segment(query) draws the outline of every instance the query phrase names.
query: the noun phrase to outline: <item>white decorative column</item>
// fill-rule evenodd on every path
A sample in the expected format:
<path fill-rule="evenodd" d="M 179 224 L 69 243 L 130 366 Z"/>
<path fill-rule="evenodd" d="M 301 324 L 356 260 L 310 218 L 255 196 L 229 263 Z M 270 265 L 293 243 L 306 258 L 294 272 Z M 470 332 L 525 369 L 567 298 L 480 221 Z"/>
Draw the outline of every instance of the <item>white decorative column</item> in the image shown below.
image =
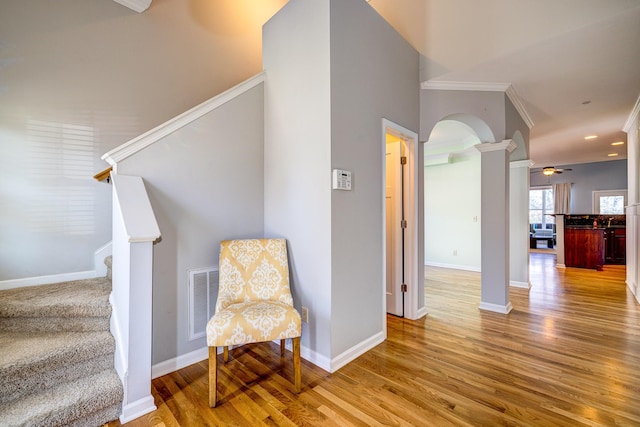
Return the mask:
<path fill-rule="evenodd" d="M 529 198 L 530 176 L 530 167 L 534 164 L 529 160 L 522 160 L 510 162 L 510 215 L 509 219 L 510 259 L 510 286 L 519 287 L 529 289 L 531 286 L 529 278 Z"/>
<path fill-rule="evenodd" d="M 556 214 L 555 218 L 556 232 L 556 268 L 566 268 L 565 261 L 564 238 L 565 231 L 564 229 L 565 215 L 561 214 Z"/>
<path fill-rule="evenodd" d="M 485 143 L 474 146 L 481 152 L 481 248 L 482 252 L 481 267 L 481 296 L 480 309 L 506 314 L 510 312 L 512 308 L 509 296 L 509 215 L 510 211 L 509 198 L 510 191 L 509 186 L 510 167 L 509 162 L 510 153 L 516 148 L 516 144 L 511 140 L 507 140 L 497 143 Z"/>

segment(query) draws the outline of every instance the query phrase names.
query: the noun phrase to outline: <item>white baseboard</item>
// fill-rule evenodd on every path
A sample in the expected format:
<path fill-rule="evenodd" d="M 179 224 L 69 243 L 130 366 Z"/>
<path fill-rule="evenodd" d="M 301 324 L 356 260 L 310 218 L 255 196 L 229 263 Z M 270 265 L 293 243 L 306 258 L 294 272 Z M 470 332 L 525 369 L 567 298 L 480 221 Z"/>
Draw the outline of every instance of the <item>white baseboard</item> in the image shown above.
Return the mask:
<path fill-rule="evenodd" d="M 58 283 L 69 281 L 91 279 L 99 277 L 94 269 L 89 271 L 85 271 L 53 275 L 32 277 L 28 278 L 16 279 L 0 281 L 0 290 L 49 284 Z"/>
<path fill-rule="evenodd" d="M 426 307 L 421 307 L 423 308 L 418 309 L 415 319 L 410 319 L 413 320 L 418 320 L 426 316 L 427 316 L 428 313 Z"/>
<path fill-rule="evenodd" d="M 301 344 L 301 357 L 318 367 L 328 372 L 334 372 L 372 348 L 384 341 L 385 337 L 383 331 L 375 335 L 344 352 L 335 358 L 330 359 Z M 185 367 L 202 361 L 208 359 L 208 347 L 203 347 L 194 351 L 153 365 L 151 369 L 151 375 L 152 379 L 174 372 Z M 290 341 L 287 341 L 287 348 L 291 349 Z M 219 347 L 218 353 L 222 352 L 222 347 Z"/>
<path fill-rule="evenodd" d="M 185 367 L 202 361 L 208 359 L 208 348 L 206 346 L 191 352 L 159 363 L 152 366 L 151 371 L 151 375 L 152 379 L 174 372 Z M 219 352 L 223 351 L 222 350 L 221 346 L 218 351 Z"/>
<path fill-rule="evenodd" d="M 105 277 L 108 269 L 104 263 L 104 259 L 108 256 L 112 255 L 112 244 L 110 242 L 97 250 L 94 255 L 94 270 L 57 274 L 53 275 L 39 276 L 25 278 L 0 281 L 0 290 L 3 290 L 16 288 L 58 283 L 69 281 L 91 279 L 99 277 Z"/>
<path fill-rule="evenodd" d="M 564 264 L 558 264 L 557 262 L 556 267 L 556 268 L 565 269 L 566 269 L 566 265 Z"/>
<path fill-rule="evenodd" d="M 331 366 L 329 372 L 334 372 L 354 360 L 361 355 L 381 343 L 385 340 L 385 331 L 380 331 L 380 332 L 352 347 L 331 360 Z"/>
<path fill-rule="evenodd" d="M 431 262 L 425 262 L 425 266 L 445 268 L 452 269 L 460 270 L 464 271 L 481 272 L 481 268 L 479 267 L 461 265 L 441 263 Z"/>
<path fill-rule="evenodd" d="M 123 424 L 140 417 L 144 415 L 157 409 L 155 405 L 153 396 L 150 395 L 131 403 L 127 404 L 123 406 L 122 413 L 119 418 L 120 422 Z"/>
<path fill-rule="evenodd" d="M 503 314 L 508 314 L 513 308 L 511 302 L 504 306 L 485 302 L 481 302 L 479 306 L 479 309 L 487 311 L 490 311 Z"/>
<path fill-rule="evenodd" d="M 510 286 L 518 288 L 530 289 L 531 287 L 531 283 L 529 282 L 509 281 Z"/>
<path fill-rule="evenodd" d="M 113 243 L 109 242 L 97 250 L 94 255 L 94 266 L 96 273 L 96 277 L 105 277 L 107 273 L 107 267 L 104 262 L 105 258 L 112 255 L 112 244 Z"/>

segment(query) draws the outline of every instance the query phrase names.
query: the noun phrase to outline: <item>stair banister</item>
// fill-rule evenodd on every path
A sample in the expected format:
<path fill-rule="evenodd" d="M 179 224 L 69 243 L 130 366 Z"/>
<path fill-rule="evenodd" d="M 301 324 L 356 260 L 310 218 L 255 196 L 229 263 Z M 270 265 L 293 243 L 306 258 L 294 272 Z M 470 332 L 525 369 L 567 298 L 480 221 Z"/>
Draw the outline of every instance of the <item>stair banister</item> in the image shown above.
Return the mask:
<path fill-rule="evenodd" d="M 113 261 L 111 302 L 113 307 L 111 322 L 111 329 L 116 341 L 115 366 L 124 388 L 124 398 L 120 420 L 123 424 L 156 409 L 151 391 L 152 291 L 153 244 L 161 234 L 142 179 L 137 176 L 121 175 L 112 173 L 113 189 Z"/>

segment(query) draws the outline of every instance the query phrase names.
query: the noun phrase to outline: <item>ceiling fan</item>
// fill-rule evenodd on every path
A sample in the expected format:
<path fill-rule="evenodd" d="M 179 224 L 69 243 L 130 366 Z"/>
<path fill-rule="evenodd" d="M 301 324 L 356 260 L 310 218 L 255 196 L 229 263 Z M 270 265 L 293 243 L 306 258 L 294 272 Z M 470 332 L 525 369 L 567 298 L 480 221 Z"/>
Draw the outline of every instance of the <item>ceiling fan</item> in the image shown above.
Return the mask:
<path fill-rule="evenodd" d="M 552 166 L 548 166 L 550 167 L 543 167 L 539 172 L 546 176 L 550 176 L 554 174 L 560 174 L 566 171 L 570 171 L 573 169 L 569 168 L 556 168 Z"/>

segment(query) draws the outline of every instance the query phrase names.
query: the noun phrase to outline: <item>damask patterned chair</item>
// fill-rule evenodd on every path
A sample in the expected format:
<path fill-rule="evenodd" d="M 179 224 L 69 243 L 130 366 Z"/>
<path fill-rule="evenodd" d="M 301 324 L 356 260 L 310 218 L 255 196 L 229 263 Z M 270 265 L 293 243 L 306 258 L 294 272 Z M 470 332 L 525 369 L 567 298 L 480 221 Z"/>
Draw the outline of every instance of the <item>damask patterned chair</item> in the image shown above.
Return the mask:
<path fill-rule="evenodd" d="M 215 313 L 208 323 L 206 330 L 209 349 L 209 405 L 215 408 L 217 401 L 217 347 L 223 347 L 223 361 L 228 362 L 229 347 L 252 343 L 280 340 L 280 352 L 284 353 L 285 339 L 292 338 L 294 366 L 294 384 L 296 393 L 301 392 L 300 355 L 301 318 L 294 307 L 289 285 L 289 275 L 286 240 L 282 239 L 254 239 L 250 240 L 229 240 L 221 242 L 219 264 L 219 290 Z"/>

